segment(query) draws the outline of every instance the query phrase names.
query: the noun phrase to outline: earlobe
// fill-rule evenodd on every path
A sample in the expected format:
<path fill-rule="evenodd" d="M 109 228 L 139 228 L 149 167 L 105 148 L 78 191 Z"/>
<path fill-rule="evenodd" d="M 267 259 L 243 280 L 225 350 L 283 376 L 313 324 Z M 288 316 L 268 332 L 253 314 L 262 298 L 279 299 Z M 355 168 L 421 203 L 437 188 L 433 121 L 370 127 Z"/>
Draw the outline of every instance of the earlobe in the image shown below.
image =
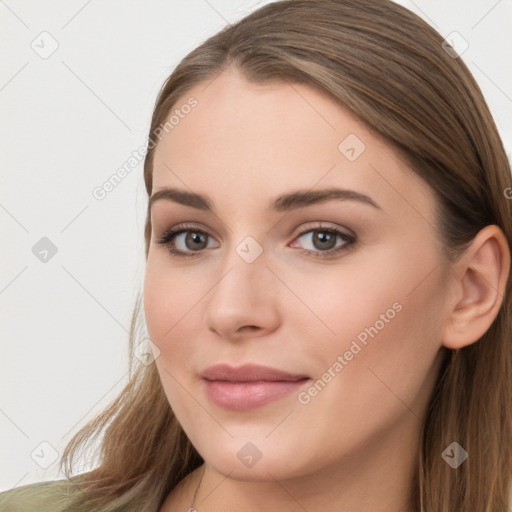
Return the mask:
<path fill-rule="evenodd" d="M 452 349 L 458 349 L 478 341 L 490 327 L 497 315 L 503 301 L 503 296 L 510 268 L 510 250 L 506 239 L 500 228 L 495 225 L 489 225 L 482 229 L 476 236 L 464 254 L 454 265 L 454 297 L 453 303 L 449 305 L 448 317 L 444 329 L 442 343 L 445 347 Z"/>

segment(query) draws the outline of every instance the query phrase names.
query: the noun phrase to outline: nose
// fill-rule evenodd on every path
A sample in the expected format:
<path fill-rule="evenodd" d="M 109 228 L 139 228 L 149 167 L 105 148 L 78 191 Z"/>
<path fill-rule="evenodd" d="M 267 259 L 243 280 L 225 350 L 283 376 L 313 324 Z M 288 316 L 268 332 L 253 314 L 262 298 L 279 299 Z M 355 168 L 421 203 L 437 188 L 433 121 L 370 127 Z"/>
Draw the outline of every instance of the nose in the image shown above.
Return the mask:
<path fill-rule="evenodd" d="M 271 271 L 267 268 L 265 259 L 263 255 L 259 256 L 256 260 L 249 263 L 235 253 L 227 261 L 219 278 L 206 298 L 206 308 L 204 316 L 204 321 L 207 328 L 218 335 L 230 340 L 238 341 L 246 337 L 257 337 L 267 335 L 275 330 L 279 324 L 278 299 L 278 288 L 279 282 Z"/>

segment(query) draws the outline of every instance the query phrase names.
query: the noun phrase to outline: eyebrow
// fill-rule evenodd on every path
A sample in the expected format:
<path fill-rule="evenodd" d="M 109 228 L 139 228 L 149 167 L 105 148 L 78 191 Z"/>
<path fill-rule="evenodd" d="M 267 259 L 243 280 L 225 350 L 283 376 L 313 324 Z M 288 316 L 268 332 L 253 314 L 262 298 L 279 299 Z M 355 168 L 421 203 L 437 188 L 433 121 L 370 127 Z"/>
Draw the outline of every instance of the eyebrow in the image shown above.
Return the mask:
<path fill-rule="evenodd" d="M 315 191 L 308 190 L 304 191 L 300 190 L 294 192 L 281 195 L 271 202 L 267 209 L 277 212 L 285 212 L 333 200 L 340 200 L 344 201 L 349 200 L 357 201 L 371 206 L 382 211 L 382 208 L 370 197 L 362 193 L 347 189 L 337 188 L 329 188 Z M 208 197 L 200 194 L 174 188 L 164 187 L 153 193 L 149 200 L 148 209 L 150 211 L 154 203 L 161 200 L 170 201 L 204 211 L 213 213 L 214 210 L 212 202 Z"/>

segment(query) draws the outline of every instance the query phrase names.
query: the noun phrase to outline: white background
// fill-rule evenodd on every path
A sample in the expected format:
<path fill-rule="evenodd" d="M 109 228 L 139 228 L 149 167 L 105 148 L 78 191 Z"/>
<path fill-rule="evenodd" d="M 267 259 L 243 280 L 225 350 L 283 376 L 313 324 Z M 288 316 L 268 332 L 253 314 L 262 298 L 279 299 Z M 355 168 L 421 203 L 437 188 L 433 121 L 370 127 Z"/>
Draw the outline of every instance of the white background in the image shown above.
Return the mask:
<path fill-rule="evenodd" d="M 0 170 L 0 232 L 1 236 L 0 299 L 0 491 L 38 481 L 64 477 L 57 472 L 57 461 L 44 471 L 31 456 L 35 449 L 43 460 L 52 454 L 47 442 L 60 454 L 73 433 L 118 394 L 126 380 L 129 321 L 137 292 L 142 290 L 144 271 L 143 223 L 147 204 L 142 175 L 142 162 L 102 201 L 93 198 L 92 189 L 103 184 L 146 141 L 154 101 L 162 83 L 179 61 L 205 38 L 269 1 L 201 0 L 131 0 L 81 0 L 25 1 L 7 0 L 0 3 Z M 470 43 L 462 57 L 481 86 L 510 154 L 512 135 L 512 0 L 400 1 L 435 27 L 444 37 L 456 30 Z M 30 46 L 44 30 L 59 43 L 56 51 L 44 60 Z M 31 249 L 42 237 L 48 237 L 59 251 L 45 264 L 35 257 Z"/>

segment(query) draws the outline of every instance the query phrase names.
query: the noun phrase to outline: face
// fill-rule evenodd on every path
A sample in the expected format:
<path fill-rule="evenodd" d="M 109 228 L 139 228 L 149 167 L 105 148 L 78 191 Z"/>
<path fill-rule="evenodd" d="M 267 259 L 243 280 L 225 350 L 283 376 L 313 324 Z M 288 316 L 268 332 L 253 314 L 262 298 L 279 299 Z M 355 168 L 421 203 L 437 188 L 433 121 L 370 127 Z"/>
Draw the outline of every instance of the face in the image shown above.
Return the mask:
<path fill-rule="evenodd" d="M 155 151 L 151 216 L 152 232 L 145 277 L 144 303 L 148 334 L 159 351 L 156 364 L 167 397 L 186 434 L 209 466 L 234 478 L 260 480 L 292 478 L 335 465 L 365 453 L 376 457 L 385 438 L 389 448 L 398 449 L 403 440 L 416 438 L 439 367 L 447 267 L 434 228 L 435 199 L 429 187 L 410 170 L 394 149 L 367 129 L 350 112 L 319 91 L 306 85 L 278 83 L 259 85 L 247 82 L 237 71 L 225 71 L 208 86 L 196 86 L 172 107 L 179 110 L 192 96 L 197 102 L 193 108 L 184 108 L 178 122 L 164 134 Z M 185 201 L 186 193 L 200 194 L 211 208 L 207 209 L 198 199 Z M 232 372 L 211 372 L 212 365 L 230 365 Z M 248 368 L 248 364 L 267 367 L 287 374 Z M 182 194 L 165 193 L 166 189 L 178 189 Z"/>

